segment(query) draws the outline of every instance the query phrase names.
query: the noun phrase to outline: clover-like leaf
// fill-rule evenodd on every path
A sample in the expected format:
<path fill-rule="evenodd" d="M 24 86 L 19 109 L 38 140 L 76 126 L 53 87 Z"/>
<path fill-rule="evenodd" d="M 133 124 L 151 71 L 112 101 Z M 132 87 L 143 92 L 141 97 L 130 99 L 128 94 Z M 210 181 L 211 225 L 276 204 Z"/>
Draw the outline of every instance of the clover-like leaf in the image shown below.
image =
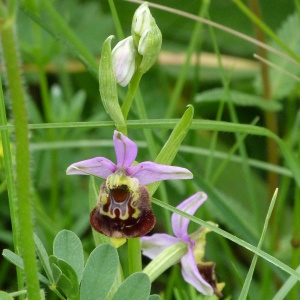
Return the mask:
<path fill-rule="evenodd" d="M 136 299 L 143 300 L 148 300 L 150 292 L 151 285 L 149 277 L 144 273 L 142 272 L 138 272 L 129 276 L 121 285 L 113 297 L 112 300 L 117 300 L 121 299 L 126 300 Z"/>
<path fill-rule="evenodd" d="M 105 300 L 114 282 L 118 270 L 119 260 L 118 256 L 117 251 L 112 245 L 108 244 L 102 244 L 94 249 L 90 255 L 87 261 L 84 271 L 81 283 L 80 295 L 80 299 L 91 300 Z"/>
<path fill-rule="evenodd" d="M 58 258 L 66 262 L 73 268 L 77 275 L 78 280 L 78 284 L 82 277 L 83 272 L 84 268 L 84 257 L 82 244 L 80 240 L 77 235 L 73 232 L 68 230 L 61 230 L 57 235 L 54 240 L 53 247 L 53 254 Z"/>

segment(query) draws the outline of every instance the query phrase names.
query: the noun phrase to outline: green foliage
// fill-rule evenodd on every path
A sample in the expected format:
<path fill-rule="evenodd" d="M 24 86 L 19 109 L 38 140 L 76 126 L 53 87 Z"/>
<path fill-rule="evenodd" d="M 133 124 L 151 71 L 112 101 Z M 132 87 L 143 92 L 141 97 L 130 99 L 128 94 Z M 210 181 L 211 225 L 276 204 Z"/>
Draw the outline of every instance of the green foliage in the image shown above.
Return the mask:
<path fill-rule="evenodd" d="M 37 256 L 41 299 L 46 295 L 48 300 L 65 299 L 142 299 L 166 299 L 213 299 L 201 295 L 181 278 L 180 266 L 174 266 L 151 284 L 151 291 L 158 295 L 150 295 L 149 278 L 141 272 L 130 275 L 126 245 L 115 250 L 108 238 L 90 229 L 89 212 L 96 206 L 100 182 L 94 178 L 65 176 L 66 167 L 76 161 L 96 156 L 103 156 L 115 161 L 111 136 L 116 126 L 127 132 L 129 137 L 139 145 L 139 161 L 156 159 L 159 163 L 180 165 L 192 171 L 195 176 L 192 180 L 150 185 L 149 189 L 159 200 L 152 201 L 157 221 L 154 232 L 167 232 L 171 212 L 182 213 L 173 207 L 193 193 L 202 190 L 208 194 L 208 200 L 191 220 L 190 229 L 197 229 L 200 224 L 211 226 L 203 220 L 211 220 L 219 225 L 208 238 L 206 260 L 215 261 L 218 280 L 226 283 L 223 293 L 227 299 L 299 299 L 299 250 L 298 246 L 300 228 L 298 215 L 300 178 L 299 149 L 299 83 L 284 72 L 299 76 L 299 65 L 267 49 L 267 59 L 278 68 L 268 67 L 270 85 L 266 87 L 261 79 L 260 66 L 253 58 L 253 53 L 257 53 L 257 46 L 233 34 L 229 34 L 220 28 L 212 32 L 204 23 L 190 54 L 188 47 L 194 38 L 195 20 L 149 7 L 163 36 L 162 50 L 156 63 L 142 78 L 135 77 L 128 90 L 114 85 L 106 95 L 99 96 L 98 63 L 103 42 L 109 55 L 111 43 L 113 48 L 116 40 L 105 41 L 109 35 L 116 35 L 118 19 L 127 37 L 130 33 L 132 17 L 137 5 L 124 1 L 69 0 L 61 1 L 39 1 L 23 0 L 18 7 L 15 0 L 0 4 L 3 25 L 0 29 L 2 52 L 8 49 L 3 43 L 3 29 L 14 23 L 18 50 L 11 48 L 8 52 L 16 55 L 22 61 L 22 68 L 15 67 L 23 77 L 26 109 L 17 106 L 21 119 L 12 112 L 12 92 L 21 92 L 18 88 L 11 89 L 11 81 L 3 68 L 4 88 L 1 97 L 0 129 L 4 155 L 0 152 L 0 174 L 1 212 L 0 241 L 4 247 L 0 270 L 0 289 L 6 291 L 18 290 L 12 293 L 0 292 L 0 299 L 25 298 L 33 277 L 23 286 L 25 263 L 31 266 L 27 253 L 31 253 L 32 266 Z M 269 1 L 259 1 L 262 12 L 260 20 L 269 47 L 284 52 L 268 33 L 268 27 L 286 46 L 284 55 L 294 53 L 294 59 L 300 58 L 299 1 Z M 206 19 L 239 31 L 250 37 L 255 37 L 252 11 L 246 15 L 235 3 L 240 1 L 204 1 L 160 0 L 155 3 L 169 6 L 194 15 L 207 4 L 202 16 Z M 20 126 L 22 138 L 29 138 L 30 159 L 17 159 L 22 172 L 29 165 L 30 177 L 30 203 L 22 202 L 16 206 L 16 185 L 19 181 L 16 170 L 16 144 L 20 143 L 20 135 L 16 135 L 15 120 L 19 121 L 28 114 L 29 132 L 24 132 L 26 121 Z M 33 213 L 35 235 L 29 234 L 34 240 L 35 247 L 25 247 L 25 253 L 20 252 L 20 236 L 17 226 L 24 228 L 32 221 L 29 211 Z M 263 227 L 273 193 L 279 187 L 276 205 L 267 229 Z M 278 147 L 279 163 L 269 160 Z M 268 127 L 267 118 L 273 119 L 279 130 Z M 265 101 L 263 91 L 270 88 L 271 100 Z M 21 142 L 18 152 L 22 154 L 26 153 L 27 145 Z M 267 150 L 267 138 L 276 142 L 272 149 Z M 101 70 L 101 79 L 109 75 L 109 67 Z M 100 90 L 110 87 L 105 80 L 100 80 Z M 12 277 L 14 265 L 19 273 L 16 278 Z M 182 87 L 171 104 L 177 86 Z M 259 238 L 265 234 L 264 244 L 258 244 Z M 163 118 L 170 109 L 172 119 Z M 240 145 L 245 148 L 246 155 L 240 153 Z M 267 178 L 277 177 L 274 184 Z M 6 65 L 1 56 L 1 66 Z M 149 263 L 143 260 L 143 268 Z M 249 190 L 254 194 L 252 201 Z"/>
<path fill-rule="evenodd" d="M 119 266 L 119 259 L 117 251 L 111 244 L 104 244 L 100 245 L 91 252 L 84 266 L 83 248 L 80 240 L 74 232 L 67 230 L 61 230 L 54 239 L 53 248 L 53 255 L 48 256 L 44 246 L 39 238 L 35 235 L 36 250 L 43 269 L 46 274 L 47 278 L 39 273 L 39 280 L 48 285 L 50 289 L 54 291 L 61 296 L 61 291 L 69 299 L 85 299 L 89 300 L 108 299 L 120 299 L 121 294 L 123 299 L 148 299 L 150 292 L 150 278 L 144 273 L 135 273 L 130 276 L 119 286 L 114 286 L 117 282 L 115 281 Z M 24 266 L 22 258 L 6 248 L 3 252 L 3 256 L 17 267 L 23 270 Z"/>
<path fill-rule="evenodd" d="M 83 274 L 84 266 L 84 258 L 82 245 L 80 240 L 76 234 L 70 231 L 64 230 L 58 234 L 54 240 L 53 249 L 53 254 L 58 258 L 68 263 L 74 270 L 77 276 L 78 282 L 80 282 Z"/>
<path fill-rule="evenodd" d="M 288 16 L 279 29 L 277 33 L 278 36 L 285 44 L 288 47 L 293 51 L 299 56 L 300 54 L 300 34 L 298 30 L 295 30 L 295 28 L 299 28 L 300 24 L 299 14 L 296 12 L 289 16 Z M 271 98 L 275 100 L 280 100 L 285 98 L 289 95 L 294 92 L 297 85 L 297 81 L 279 70 L 272 68 L 270 69 L 271 93 Z M 276 65 L 280 69 L 288 71 L 291 75 L 299 76 L 300 72 L 299 70 L 299 66 L 296 62 L 292 62 L 277 55 L 270 54 L 269 60 Z M 260 94 L 262 93 L 262 82 L 259 76 L 256 77 L 255 85 L 257 89 Z M 274 42 L 270 44 L 273 47 L 280 50 L 280 47 Z"/>
<path fill-rule="evenodd" d="M 149 299 L 150 289 L 151 286 L 149 277 L 144 273 L 140 272 L 136 272 L 128 277 L 122 284 L 114 295 L 112 299 L 113 300 L 126 299 L 130 300 L 131 299 L 136 299 L 145 300 Z"/>
<path fill-rule="evenodd" d="M 3 300 L 13 300 L 13 297 L 9 294 L 5 292 L 1 291 L 0 292 L 0 299 Z"/>
<path fill-rule="evenodd" d="M 86 265 L 83 275 L 81 288 L 80 295 L 82 299 L 94 300 L 99 299 L 105 299 L 109 293 L 112 286 L 118 270 L 118 255 L 116 249 L 112 245 L 106 244 L 102 244 L 95 249 L 91 254 L 88 259 Z"/>
<path fill-rule="evenodd" d="M 126 130 L 125 122 L 119 103 L 117 91 L 117 84 L 115 76 L 113 70 L 112 62 L 111 45 L 111 41 L 114 36 L 110 36 L 104 41 L 102 48 L 102 58 L 100 62 L 99 69 L 99 88 L 102 101 L 105 109 L 108 114 L 114 122 L 117 129 L 121 131 Z"/>
<path fill-rule="evenodd" d="M 209 103 L 225 101 L 226 102 L 232 101 L 236 106 L 251 107 L 256 107 L 266 111 L 276 111 L 281 110 L 282 107 L 280 103 L 272 101 L 265 102 L 262 97 L 242 92 L 235 90 L 230 90 L 228 94 L 226 93 L 224 89 L 220 88 L 215 88 L 201 93 L 196 96 L 195 101 L 197 103 Z"/>

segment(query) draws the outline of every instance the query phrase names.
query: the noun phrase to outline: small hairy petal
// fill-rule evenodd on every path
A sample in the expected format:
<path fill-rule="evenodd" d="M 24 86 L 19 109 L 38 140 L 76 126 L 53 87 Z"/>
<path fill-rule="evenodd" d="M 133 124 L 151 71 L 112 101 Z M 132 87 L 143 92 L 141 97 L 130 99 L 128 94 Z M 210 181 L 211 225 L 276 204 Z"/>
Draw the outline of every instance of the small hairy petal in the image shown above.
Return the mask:
<path fill-rule="evenodd" d="M 66 171 L 67 175 L 75 175 L 79 174 L 84 175 L 93 175 L 102 178 L 106 179 L 109 175 L 113 173 L 117 170 L 117 166 L 112 162 L 108 159 L 103 157 L 96 157 L 94 158 L 78 162 L 73 164 L 68 167 Z"/>
<path fill-rule="evenodd" d="M 206 194 L 202 192 L 198 192 L 187 199 L 185 200 L 177 206 L 177 208 L 191 215 L 195 215 L 194 214 L 207 198 Z M 188 235 L 188 227 L 190 220 L 178 214 L 174 213 L 172 215 L 172 226 L 175 236 L 182 239 L 183 241 L 187 242 L 191 241 Z"/>
<path fill-rule="evenodd" d="M 116 131 L 114 131 L 113 142 L 114 140 L 114 145 L 117 161 L 117 166 L 120 167 L 127 168 L 131 166 L 135 159 L 136 158 L 138 149 L 136 144 L 131 140 L 120 132 Z"/>
<path fill-rule="evenodd" d="M 173 166 L 163 165 L 148 161 L 129 167 L 126 171 L 129 176 L 134 177 L 138 179 L 140 184 L 149 184 L 153 182 L 165 180 L 189 179 L 193 177 L 192 173 L 188 170 L 184 168 Z"/>
<path fill-rule="evenodd" d="M 203 279 L 197 267 L 191 247 L 189 247 L 188 252 L 188 253 L 183 256 L 181 260 L 182 268 L 182 275 L 185 281 L 192 285 L 201 293 L 208 296 L 212 296 L 214 291 L 211 285 Z"/>
<path fill-rule="evenodd" d="M 175 237 L 171 236 L 167 234 L 154 234 L 151 236 L 145 236 L 141 238 L 141 246 L 143 255 L 147 256 L 151 259 L 153 259 L 162 252 L 166 249 L 175 244 L 181 242 L 181 240 Z"/>

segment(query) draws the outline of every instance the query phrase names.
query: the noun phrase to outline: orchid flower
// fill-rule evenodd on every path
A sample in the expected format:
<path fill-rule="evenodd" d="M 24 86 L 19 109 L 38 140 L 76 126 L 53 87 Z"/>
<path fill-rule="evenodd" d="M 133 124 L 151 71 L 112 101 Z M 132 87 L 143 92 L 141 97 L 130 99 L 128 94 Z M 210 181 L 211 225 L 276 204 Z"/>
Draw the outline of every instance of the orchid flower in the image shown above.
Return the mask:
<path fill-rule="evenodd" d="M 191 234 L 188 233 L 188 227 L 190 220 L 178 214 L 173 213 L 172 218 L 172 226 L 175 237 L 167 234 L 154 234 L 150 236 L 141 237 L 141 246 L 143 254 L 153 260 L 143 271 L 149 275 L 150 279 L 153 280 L 172 265 L 181 261 L 183 279 L 192 285 L 201 293 L 210 297 L 214 292 L 218 297 L 222 297 L 220 290 L 224 284 L 218 284 L 216 278 L 214 270 L 215 263 L 211 262 L 204 262 L 203 259 L 205 251 L 206 235 L 210 230 L 202 226 L 198 230 Z M 178 205 L 177 208 L 189 214 L 193 215 L 204 202 L 207 198 L 206 194 L 202 192 L 198 192 Z"/>
<path fill-rule="evenodd" d="M 140 163 L 134 165 L 138 149 L 136 144 L 120 132 L 115 131 L 113 138 L 115 152 L 117 160 L 117 164 L 104 157 L 97 157 L 79 162 L 70 165 L 66 171 L 68 175 L 93 175 L 107 180 L 101 186 L 97 207 L 90 213 L 90 221 L 93 228 L 97 231 L 110 237 L 119 238 L 130 238 L 142 236 L 149 232 L 153 227 L 155 223 L 155 218 L 151 206 L 149 191 L 145 185 L 154 182 L 162 180 L 188 179 L 192 177 L 192 173 L 188 170 L 184 168 L 158 164 L 153 162 L 147 161 Z"/>

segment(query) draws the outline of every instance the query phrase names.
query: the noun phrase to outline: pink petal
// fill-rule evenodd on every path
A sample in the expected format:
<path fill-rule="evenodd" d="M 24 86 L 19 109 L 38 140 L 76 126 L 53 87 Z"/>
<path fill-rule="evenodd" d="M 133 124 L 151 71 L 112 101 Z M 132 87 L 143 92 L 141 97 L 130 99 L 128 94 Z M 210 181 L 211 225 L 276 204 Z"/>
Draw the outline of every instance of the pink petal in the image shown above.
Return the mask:
<path fill-rule="evenodd" d="M 189 247 L 188 252 L 181 258 L 182 270 L 182 275 L 185 281 L 192 285 L 201 293 L 205 295 L 212 296 L 214 291 L 210 284 L 203 279 L 197 267 L 194 257 L 193 251 L 191 247 Z"/>
<path fill-rule="evenodd" d="M 74 175 L 78 174 L 85 175 L 93 175 L 102 178 L 106 179 L 109 175 L 113 173 L 117 170 L 117 166 L 112 162 L 108 159 L 103 157 L 96 157 L 94 158 L 78 162 L 73 164 L 68 167 L 66 171 L 67 175 Z"/>
<path fill-rule="evenodd" d="M 184 168 L 166 165 L 163 165 L 152 162 L 146 161 L 130 167 L 127 170 L 127 174 L 138 179 L 140 184 L 147 184 L 158 181 L 165 180 L 188 179 L 193 177 L 192 173 L 188 170 Z"/>
<path fill-rule="evenodd" d="M 137 145 L 127 137 L 120 132 L 116 131 L 114 131 L 113 142 L 114 140 L 114 145 L 117 161 L 117 166 L 120 167 L 126 168 L 131 166 L 135 159 L 136 158 L 138 149 L 137 150 Z"/>
<path fill-rule="evenodd" d="M 207 198 L 207 195 L 203 192 L 199 192 L 185 200 L 177 206 L 177 208 L 191 215 L 195 215 L 194 214 Z M 175 236 L 179 237 L 180 238 L 186 242 L 187 242 L 191 241 L 188 235 L 188 227 L 190 220 L 178 214 L 174 213 L 172 215 L 172 226 Z"/>
<path fill-rule="evenodd" d="M 151 236 L 147 236 L 141 237 L 141 246 L 143 255 L 147 256 L 151 259 L 153 259 L 162 252 L 166 249 L 175 244 L 181 242 L 178 238 L 171 236 L 167 234 L 154 234 Z"/>

